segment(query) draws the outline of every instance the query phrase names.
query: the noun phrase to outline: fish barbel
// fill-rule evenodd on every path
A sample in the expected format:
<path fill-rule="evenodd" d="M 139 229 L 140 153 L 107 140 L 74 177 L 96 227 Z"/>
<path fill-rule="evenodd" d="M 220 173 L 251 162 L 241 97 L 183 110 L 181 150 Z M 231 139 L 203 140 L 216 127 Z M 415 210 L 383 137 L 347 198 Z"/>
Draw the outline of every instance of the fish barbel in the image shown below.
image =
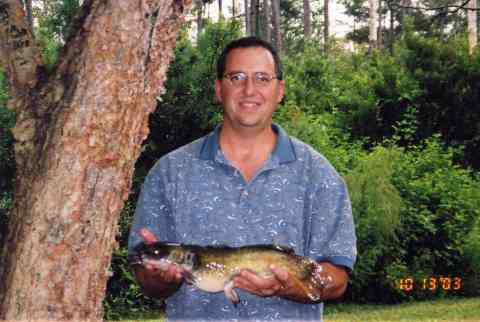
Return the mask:
<path fill-rule="evenodd" d="M 291 248 L 275 245 L 256 245 L 239 247 L 217 246 L 205 246 L 185 245 L 173 243 L 156 242 L 149 244 L 141 243 L 134 250 L 134 254 L 128 258 L 130 265 L 143 265 L 148 264 L 158 268 L 166 267 L 171 264 L 176 264 L 183 268 L 185 272 L 183 276 L 187 282 L 202 290 L 209 292 L 224 292 L 226 297 L 236 304 L 241 300 L 233 288 L 233 278 L 238 275 L 243 268 L 253 272 L 262 277 L 274 276 L 270 269 L 272 264 L 287 271 L 291 279 L 300 290 L 312 301 L 317 302 L 320 298 L 316 289 L 320 285 L 315 276 L 316 262 L 308 257 L 296 255 Z"/>

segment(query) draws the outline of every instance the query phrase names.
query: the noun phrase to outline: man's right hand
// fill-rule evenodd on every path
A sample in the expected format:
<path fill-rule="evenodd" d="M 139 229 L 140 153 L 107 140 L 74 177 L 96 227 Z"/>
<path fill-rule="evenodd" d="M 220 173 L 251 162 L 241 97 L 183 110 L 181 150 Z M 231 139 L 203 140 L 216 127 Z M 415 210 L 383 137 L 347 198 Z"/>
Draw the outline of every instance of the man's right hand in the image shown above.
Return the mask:
<path fill-rule="evenodd" d="M 159 266 L 152 262 L 147 261 L 141 266 L 135 266 L 134 268 L 136 277 L 143 289 L 146 295 L 156 298 L 166 298 L 173 294 L 181 285 L 183 281 L 182 273 L 183 273 L 182 268 L 174 264 L 167 264 L 163 263 Z M 150 244 L 156 242 L 158 239 L 152 232 L 145 228 L 143 228 L 139 232 L 145 243 Z"/>

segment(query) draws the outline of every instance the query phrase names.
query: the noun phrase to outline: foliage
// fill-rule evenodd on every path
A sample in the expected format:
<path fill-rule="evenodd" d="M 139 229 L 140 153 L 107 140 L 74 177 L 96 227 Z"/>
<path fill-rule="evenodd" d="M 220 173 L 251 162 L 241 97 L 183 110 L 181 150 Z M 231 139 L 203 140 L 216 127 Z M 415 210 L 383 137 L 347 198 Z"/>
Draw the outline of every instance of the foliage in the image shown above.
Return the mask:
<path fill-rule="evenodd" d="M 8 221 L 8 213 L 12 206 L 13 182 L 14 181 L 15 165 L 13 145 L 13 136 L 10 130 L 15 125 L 15 114 L 11 111 L 7 109 L 6 105 L 8 97 L 8 91 L 7 82 L 3 73 L 0 70 L 0 246 L 2 245 L 2 241 Z"/>
<path fill-rule="evenodd" d="M 395 147 L 384 147 L 378 146 L 369 153 L 364 155 L 346 177 L 352 204 L 356 228 L 358 253 L 358 264 L 353 274 L 352 297 L 359 301 L 383 299 L 382 301 L 391 302 L 398 295 L 393 282 L 404 269 L 399 259 L 402 249 L 397 249 L 398 239 L 396 232 L 401 222 L 400 217 L 404 204 L 399 192 L 393 184 L 393 174 L 394 164 L 398 162 L 401 156 L 401 150 Z"/>
<path fill-rule="evenodd" d="M 70 34 L 75 30 L 71 30 L 74 28 L 73 21 L 75 16 L 79 10 L 80 4 L 79 0 L 55 0 L 51 1 L 45 2 L 41 8 L 35 8 L 35 16 L 38 21 L 38 25 L 35 29 L 35 36 L 42 53 L 44 63 L 47 67 L 52 68 L 58 60 L 58 55 L 60 50 Z"/>
<path fill-rule="evenodd" d="M 234 22 L 230 23 L 221 21 L 217 23 L 210 23 L 205 26 L 196 46 L 192 45 L 186 29 L 179 35 L 175 52 L 175 58 L 170 67 L 167 77 L 166 92 L 158 102 L 157 108 L 150 118 L 150 135 L 145 144 L 145 150 L 137 164 L 137 174 L 142 178 L 158 158 L 164 154 L 205 134 L 210 131 L 220 118 L 221 107 L 214 103 L 214 85 L 216 77 L 216 59 L 225 45 L 231 40 L 240 36 L 240 25 Z"/>
<path fill-rule="evenodd" d="M 419 126 L 418 137 L 422 139 L 430 137 L 434 133 L 441 133 L 443 139 L 453 146 L 460 145 L 465 146 L 465 158 L 464 163 L 479 168 L 480 164 L 480 159 L 477 154 L 480 149 L 480 129 L 478 125 L 480 121 L 480 79 L 480 51 L 473 55 L 469 55 L 466 37 L 459 37 L 451 39 L 446 43 L 433 38 L 427 38 L 417 35 L 412 31 L 408 31 L 405 35 L 403 43 L 403 50 L 399 54 L 409 74 L 420 84 L 420 94 L 415 103 L 418 110 L 418 118 Z"/>
<path fill-rule="evenodd" d="M 397 283 L 401 278 L 412 277 L 419 281 L 432 276 L 460 276 L 466 281 L 473 281 L 477 278 L 475 269 L 478 264 L 478 221 L 480 217 L 480 191 L 478 187 L 480 183 L 470 170 L 460 168 L 452 162 L 456 153 L 452 148 L 444 148 L 437 136 L 417 146 L 409 146 L 408 150 L 389 144 L 377 147 L 356 162 L 356 166 L 346 176 L 352 202 L 358 238 L 358 261 L 354 271 L 352 285 L 348 297 L 358 302 L 395 302 L 409 298 L 425 298 L 443 294 L 442 288 L 434 292 L 422 290 L 418 287 L 410 293 L 401 291 Z M 478 290 L 473 283 L 468 283 L 457 294 L 478 294 Z"/>
<path fill-rule="evenodd" d="M 127 248 L 129 227 L 133 217 L 134 211 L 134 203 L 128 201 L 123 209 L 118 226 L 119 228 L 117 241 L 118 247 L 114 251 L 112 255 L 111 268 L 111 276 L 107 284 L 107 293 L 104 302 L 104 315 L 107 320 L 117 320 L 128 315 L 151 311 L 163 306 L 163 303 L 157 301 L 144 296 L 139 285 L 136 280 L 132 270 L 128 265 Z"/>
<path fill-rule="evenodd" d="M 285 101 L 300 106 L 306 113 L 319 114 L 326 112 L 332 112 L 335 106 L 336 98 L 338 94 L 336 81 L 337 77 L 335 76 L 336 66 L 331 58 L 325 56 L 319 53 L 318 49 L 314 47 L 308 47 L 305 51 L 289 56 L 284 60 L 285 80 Z"/>
<path fill-rule="evenodd" d="M 474 275 L 473 265 L 478 263 L 474 259 L 464 255 L 465 248 L 478 251 L 478 245 L 475 241 L 477 237 L 473 237 L 480 214 L 480 193 L 478 176 L 474 176 L 471 170 L 461 168 L 454 163 L 454 157 L 457 152 L 452 148 L 445 148 L 440 142 L 439 137 L 437 136 L 425 141 L 424 146 L 410 147 L 409 153 L 403 153 L 401 161 L 396 164 L 395 170 L 394 183 L 401 194 L 406 206 L 402 214 L 402 228 L 398 233 L 404 253 L 403 262 L 408 266 L 411 276 L 426 276 L 430 275 L 455 276 L 470 278 Z M 470 284 L 471 289 L 466 287 L 462 290 L 466 293 L 478 294 L 478 288 Z M 426 294 L 417 294 L 418 297 Z"/>

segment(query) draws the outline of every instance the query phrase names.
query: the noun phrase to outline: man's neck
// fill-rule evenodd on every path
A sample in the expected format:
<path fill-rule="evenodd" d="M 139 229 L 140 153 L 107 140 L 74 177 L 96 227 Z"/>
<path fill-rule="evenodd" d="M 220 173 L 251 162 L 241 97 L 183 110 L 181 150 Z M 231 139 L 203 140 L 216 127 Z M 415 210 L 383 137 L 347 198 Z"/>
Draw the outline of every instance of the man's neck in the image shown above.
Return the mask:
<path fill-rule="evenodd" d="M 231 128 L 227 126 L 223 126 L 220 132 L 220 137 L 219 141 L 221 149 L 225 156 L 242 174 L 247 182 L 251 180 L 254 174 L 255 174 L 269 157 L 275 146 L 277 137 L 271 126 L 263 129 L 240 131 Z"/>

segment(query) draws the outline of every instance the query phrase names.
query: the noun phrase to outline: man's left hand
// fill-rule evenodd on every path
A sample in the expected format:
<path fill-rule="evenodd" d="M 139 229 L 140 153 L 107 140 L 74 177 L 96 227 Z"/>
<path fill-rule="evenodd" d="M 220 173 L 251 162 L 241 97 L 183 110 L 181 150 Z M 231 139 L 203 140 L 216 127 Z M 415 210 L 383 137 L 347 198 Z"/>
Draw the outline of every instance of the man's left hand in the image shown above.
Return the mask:
<path fill-rule="evenodd" d="M 256 295 L 263 297 L 278 296 L 305 303 L 310 303 L 312 301 L 290 276 L 287 270 L 272 265 L 270 268 L 274 276 L 262 277 L 248 270 L 242 270 L 240 274 L 234 278 L 234 286 Z M 348 280 L 348 274 L 344 268 L 327 262 L 317 263 L 317 268 L 315 271 L 316 279 L 323 282 L 317 291 L 321 300 L 332 299 L 340 297 L 344 292 L 346 288 Z"/>

